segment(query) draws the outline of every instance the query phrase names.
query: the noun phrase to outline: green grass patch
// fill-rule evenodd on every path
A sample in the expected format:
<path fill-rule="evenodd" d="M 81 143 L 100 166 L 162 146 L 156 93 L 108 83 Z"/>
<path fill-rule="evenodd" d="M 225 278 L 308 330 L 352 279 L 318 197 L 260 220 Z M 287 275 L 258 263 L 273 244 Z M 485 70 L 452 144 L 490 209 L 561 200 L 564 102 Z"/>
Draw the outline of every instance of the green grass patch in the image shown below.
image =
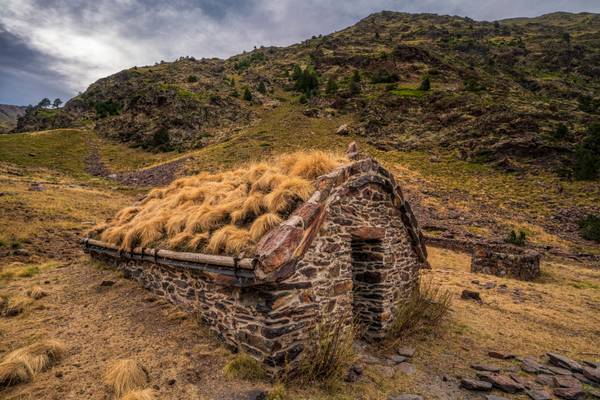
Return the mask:
<path fill-rule="evenodd" d="M 391 94 L 402 97 L 422 97 L 426 95 L 427 91 L 417 89 L 407 88 L 400 88 L 389 91 Z"/>
<path fill-rule="evenodd" d="M 240 379 L 255 381 L 268 378 L 266 372 L 259 362 L 247 354 L 242 353 L 237 355 L 225 365 L 223 372 L 225 376 L 229 378 Z"/>
<path fill-rule="evenodd" d="M 572 286 L 578 289 L 600 289 L 600 285 L 587 281 L 578 281 L 573 283 L 572 282 Z"/>

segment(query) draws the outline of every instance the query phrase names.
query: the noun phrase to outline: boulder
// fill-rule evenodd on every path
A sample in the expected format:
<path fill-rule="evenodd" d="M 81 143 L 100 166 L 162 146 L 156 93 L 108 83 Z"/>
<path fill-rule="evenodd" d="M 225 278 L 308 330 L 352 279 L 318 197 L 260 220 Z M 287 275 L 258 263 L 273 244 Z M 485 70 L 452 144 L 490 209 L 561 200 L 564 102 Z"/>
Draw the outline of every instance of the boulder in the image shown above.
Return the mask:
<path fill-rule="evenodd" d="M 540 374 L 536 377 L 535 381 L 539 383 L 546 386 L 553 386 L 554 384 L 554 376 L 549 374 Z"/>
<path fill-rule="evenodd" d="M 485 364 L 481 364 L 477 363 L 475 364 L 471 364 L 471 368 L 480 371 L 496 372 L 500 372 L 501 368 L 497 366 Z"/>
<path fill-rule="evenodd" d="M 412 358 L 413 357 L 415 353 L 415 349 L 411 347 L 407 347 L 405 346 L 397 349 L 397 354 L 404 357 L 408 358 Z"/>
<path fill-rule="evenodd" d="M 526 357 L 521 360 L 521 368 L 526 372 L 531 373 L 535 373 L 537 374 L 547 372 L 546 368 L 540 363 L 536 360 L 531 357 Z"/>
<path fill-rule="evenodd" d="M 336 133 L 338 135 L 346 136 L 347 135 L 351 132 L 350 131 L 348 124 L 343 124 L 337 128 Z"/>
<path fill-rule="evenodd" d="M 488 356 L 492 358 L 503 359 L 511 359 L 515 358 L 515 355 L 509 352 L 501 351 L 497 351 L 493 350 L 488 352 Z"/>
<path fill-rule="evenodd" d="M 474 291 L 465 289 L 465 290 L 462 291 L 461 298 L 467 300 L 473 300 L 480 301 L 482 300 L 480 296 L 479 292 Z"/>
<path fill-rule="evenodd" d="M 577 387 L 581 388 L 581 382 L 572 376 L 560 375 L 556 375 L 558 376 L 554 376 L 553 380 L 554 382 L 554 386 L 559 387 Z"/>
<path fill-rule="evenodd" d="M 415 373 L 416 371 L 416 369 L 414 365 L 410 363 L 406 362 L 405 362 L 398 364 L 398 366 L 397 367 L 400 372 L 407 375 L 411 375 Z"/>

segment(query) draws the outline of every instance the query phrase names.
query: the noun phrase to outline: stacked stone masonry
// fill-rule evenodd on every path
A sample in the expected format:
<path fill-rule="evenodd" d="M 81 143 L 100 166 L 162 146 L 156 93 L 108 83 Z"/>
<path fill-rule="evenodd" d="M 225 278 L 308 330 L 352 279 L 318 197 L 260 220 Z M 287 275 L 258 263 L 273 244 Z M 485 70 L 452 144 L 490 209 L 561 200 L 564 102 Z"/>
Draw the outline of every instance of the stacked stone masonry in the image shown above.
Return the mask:
<path fill-rule="evenodd" d="M 382 338 L 393 319 L 394 309 L 418 287 L 420 268 L 426 257 L 424 247 L 418 240 L 422 235 L 407 204 L 390 174 L 372 159 L 353 163 L 337 172 L 343 179 L 333 175 L 319 181 L 320 187 L 314 202 L 306 202 L 289 220 L 302 216 L 301 233 L 297 234 L 285 223 L 274 229 L 284 233 L 283 239 L 266 238 L 259 246 L 268 257 L 258 257 L 259 262 L 276 257 L 280 267 L 272 271 L 262 265 L 261 278 L 251 285 L 237 287 L 214 279 L 214 275 L 195 270 L 159 265 L 145 261 L 127 261 L 98 253 L 91 253 L 112 263 L 128 277 L 137 280 L 147 289 L 190 311 L 197 312 L 210 328 L 231 347 L 248 353 L 263 362 L 269 371 L 275 374 L 283 367 L 295 368 L 315 323 L 322 320 L 349 325 L 355 320 L 365 326 L 365 335 L 371 339 Z M 293 242 L 294 249 L 284 251 L 276 246 Z M 270 244 L 275 239 L 278 245 Z"/>
<path fill-rule="evenodd" d="M 471 271 L 474 272 L 489 274 L 501 277 L 509 277 L 522 280 L 529 281 L 535 280 L 540 274 L 540 254 L 533 251 L 529 251 L 521 253 L 517 252 L 504 252 L 494 251 L 489 249 L 479 248 L 474 251 L 472 256 Z"/>

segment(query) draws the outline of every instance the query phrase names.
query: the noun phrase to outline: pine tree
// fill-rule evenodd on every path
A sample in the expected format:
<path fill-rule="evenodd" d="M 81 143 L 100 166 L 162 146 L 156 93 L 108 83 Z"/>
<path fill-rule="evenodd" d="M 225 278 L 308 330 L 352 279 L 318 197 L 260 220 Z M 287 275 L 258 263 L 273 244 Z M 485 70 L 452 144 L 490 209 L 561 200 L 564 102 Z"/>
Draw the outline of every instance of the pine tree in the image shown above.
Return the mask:
<path fill-rule="evenodd" d="M 243 95 L 243 99 L 247 101 L 252 101 L 252 94 L 248 87 L 245 87 Z"/>
<path fill-rule="evenodd" d="M 50 106 L 51 105 L 51 101 L 47 98 L 43 98 L 38 104 L 37 106 L 41 108 L 45 108 Z"/>
<path fill-rule="evenodd" d="M 60 98 L 56 98 L 53 102 L 53 103 L 54 108 L 59 108 L 62 103 L 63 103 L 61 99 Z"/>
<path fill-rule="evenodd" d="M 262 94 L 266 94 L 267 90 L 265 85 L 263 81 L 261 81 L 258 86 L 257 90 Z"/>

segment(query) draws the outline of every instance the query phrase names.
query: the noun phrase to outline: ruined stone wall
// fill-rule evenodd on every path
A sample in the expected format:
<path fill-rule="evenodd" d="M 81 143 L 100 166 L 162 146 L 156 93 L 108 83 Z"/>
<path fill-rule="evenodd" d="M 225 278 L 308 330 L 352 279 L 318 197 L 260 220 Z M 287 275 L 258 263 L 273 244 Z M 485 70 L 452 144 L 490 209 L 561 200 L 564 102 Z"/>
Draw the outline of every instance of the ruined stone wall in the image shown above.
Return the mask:
<path fill-rule="evenodd" d="M 471 271 L 505 277 L 510 277 L 522 280 L 530 281 L 536 279 L 540 274 L 540 254 L 532 251 L 517 253 L 498 252 L 483 248 L 479 248 L 474 251 L 472 256 Z"/>

